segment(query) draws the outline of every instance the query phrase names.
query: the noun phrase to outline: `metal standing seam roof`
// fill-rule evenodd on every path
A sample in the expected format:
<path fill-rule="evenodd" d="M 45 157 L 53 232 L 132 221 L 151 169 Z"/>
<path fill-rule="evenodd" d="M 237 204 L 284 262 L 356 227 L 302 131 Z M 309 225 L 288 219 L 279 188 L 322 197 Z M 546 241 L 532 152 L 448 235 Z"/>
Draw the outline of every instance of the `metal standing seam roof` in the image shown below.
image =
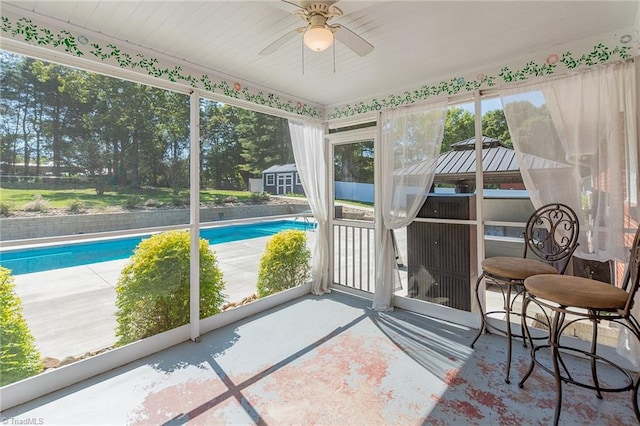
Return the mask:
<path fill-rule="evenodd" d="M 475 137 L 452 144 L 452 150 L 441 154 L 437 160 L 435 182 L 452 182 L 464 179 L 474 179 L 476 166 L 475 143 Z M 486 178 L 497 177 L 513 181 L 521 181 L 517 159 L 514 151 L 504 146 L 499 140 L 483 136 L 482 143 L 482 150 L 483 172 L 487 174 Z M 433 166 L 433 161 L 423 161 L 407 167 L 408 174 L 418 175 L 424 173 Z"/>
<path fill-rule="evenodd" d="M 475 173 L 476 167 L 475 142 L 475 138 L 471 138 L 451 145 L 453 149 L 439 156 L 436 168 L 436 174 L 460 174 Z M 482 142 L 482 154 L 483 172 L 487 173 L 520 171 L 517 161 L 514 151 L 504 146 L 496 139 L 483 137 Z"/>
<path fill-rule="evenodd" d="M 452 144 L 452 150 L 441 154 L 437 160 L 435 182 L 453 182 L 465 179 L 475 179 L 476 160 L 475 151 L 475 137 Z M 514 150 L 506 147 L 497 139 L 483 136 L 482 143 L 482 156 L 483 170 L 487 183 L 495 180 L 517 182 L 521 182 L 520 169 Z M 535 168 L 552 169 L 567 166 L 543 158 L 525 155 L 525 161 Z M 407 166 L 404 175 L 418 175 L 423 174 L 433 167 L 433 161 L 426 160 Z M 286 164 L 284 165 L 274 165 L 263 171 L 263 173 L 274 173 L 297 172 L 296 164 Z M 401 174 L 397 170 L 396 175 Z"/>

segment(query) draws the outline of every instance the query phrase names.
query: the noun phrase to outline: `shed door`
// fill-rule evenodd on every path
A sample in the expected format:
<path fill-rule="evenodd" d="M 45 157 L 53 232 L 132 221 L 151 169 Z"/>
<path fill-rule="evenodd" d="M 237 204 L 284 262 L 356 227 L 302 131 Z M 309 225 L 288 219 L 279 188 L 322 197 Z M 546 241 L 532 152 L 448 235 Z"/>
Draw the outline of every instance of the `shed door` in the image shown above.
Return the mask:
<path fill-rule="evenodd" d="M 277 180 L 277 195 L 284 195 L 288 193 L 293 193 L 293 173 L 287 173 L 285 174 L 279 174 Z"/>

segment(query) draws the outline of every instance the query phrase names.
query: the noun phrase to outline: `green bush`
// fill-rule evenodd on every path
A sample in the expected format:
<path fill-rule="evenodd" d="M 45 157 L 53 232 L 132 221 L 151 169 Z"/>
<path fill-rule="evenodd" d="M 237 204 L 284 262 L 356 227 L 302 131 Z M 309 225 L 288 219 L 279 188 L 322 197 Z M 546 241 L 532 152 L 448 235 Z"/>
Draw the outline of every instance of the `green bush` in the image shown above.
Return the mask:
<path fill-rule="evenodd" d="M 264 192 L 258 193 L 251 193 L 250 200 L 254 203 L 259 203 L 269 201 L 271 197 L 269 193 L 262 191 Z"/>
<path fill-rule="evenodd" d="M 171 204 L 175 207 L 183 207 L 189 205 L 189 201 L 188 197 L 186 198 L 179 196 L 181 195 L 171 196 Z"/>
<path fill-rule="evenodd" d="M 0 202 L 0 216 L 9 216 L 11 215 L 11 211 L 13 208 L 12 204 L 5 202 Z"/>
<path fill-rule="evenodd" d="M 85 210 L 86 206 L 85 205 L 81 200 L 77 199 L 76 199 L 74 200 L 73 200 L 69 203 L 68 210 L 73 213 L 79 213 Z"/>
<path fill-rule="evenodd" d="M 106 178 L 98 177 L 97 178 L 93 180 L 95 189 L 97 195 L 100 196 L 104 195 L 105 191 L 107 187 L 107 182 Z"/>
<path fill-rule="evenodd" d="M 124 201 L 124 207 L 127 209 L 134 209 L 138 207 L 144 200 L 142 196 L 141 195 L 137 195 L 133 194 L 135 195 L 129 195 Z"/>
<path fill-rule="evenodd" d="M 170 231 L 154 235 L 140 242 L 136 248 L 133 255 L 122 271 L 117 283 L 116 317 L 118 324 L 115 335 L 119 338 L 117 345 L 123 345 L 189 323 L 190 300 L 189 278 L 190 274 L 190 234 L 186 231 Z M 209 250 L 208 240 L 200 239 L 199 243 L 200 261 L 200 319 L 219 313 L 224 301 L 224 283 L 222 273 L 218 267 L 215 253 Z"/>
<path fill-rule="evenodd" d="M 0 387 L 40 373 L 43 367 L 39 352 L 35 345 L 34 339 L 22 314 L 22 307 L 20 299 L 15 292 L 13 278 L 9 269 L 0 266 Z"/>
<path fill-rule="evenodd" d="M 260 261 L 257 284 L 258 297 L 264 297 L 295 286 L 303 284 L 308 279 L 310 272 L 310 262 L 311 254 L 306 245 L 306 236 L 304 232 L 299 230 L 286 230 L 274 235 L 268 242 L 264 253 Z"/>

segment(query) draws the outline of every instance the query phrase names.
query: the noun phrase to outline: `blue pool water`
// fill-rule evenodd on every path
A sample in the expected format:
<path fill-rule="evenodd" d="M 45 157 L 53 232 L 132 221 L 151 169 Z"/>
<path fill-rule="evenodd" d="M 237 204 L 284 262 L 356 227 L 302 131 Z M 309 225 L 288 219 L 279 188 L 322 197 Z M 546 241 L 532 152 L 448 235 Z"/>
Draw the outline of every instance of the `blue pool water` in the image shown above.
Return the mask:
<path fill-rule="evenodd" d="M 128 258 L 132 255 L 135 248 L 142 239 L 150 237 L 147 235 L 117 239 L 98 240 L 37 248 L 6 250 L 0 252 L 0 265 L 11 270 L 13 275 L 29 273 L 102 262 Z M 308 230 L 313 224 L 306 222 L 287 220 L 272 221 L 246 224 L 241 224 L 201 229 L 200 234 L 201 238 L 207 239 L 211 245 L 273 235 L 283 230 L 292 229 Z"/>

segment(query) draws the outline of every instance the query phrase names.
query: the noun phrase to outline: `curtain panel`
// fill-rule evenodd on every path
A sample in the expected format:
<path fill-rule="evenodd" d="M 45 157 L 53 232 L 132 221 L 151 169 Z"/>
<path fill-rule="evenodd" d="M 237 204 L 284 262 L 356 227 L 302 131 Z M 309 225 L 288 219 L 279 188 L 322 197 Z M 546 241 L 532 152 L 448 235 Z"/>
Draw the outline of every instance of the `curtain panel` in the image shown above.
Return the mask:
<path fill-rule="evenodd" d="M 547 203 L 562 201 L 570 205 L 579 214 L 581 231 L 577 256 L 586 259 L 627 261 L 629 232 L 633 233 L 638 224 L 638 147 L 636 85 L 634 63 L 629 61 L 596 68 L 566 77 L 528 86 L 524 89 L 501 89 L 501 100 L 524 182 L 535 208 Z"/>
<path fill-rule="evenodd" d="M 321 124 L 289 120 L 289 126 L 295 162 L 299 176 L 314 217 L 317 223 L 316 241 L 313 250 L 311 276 L 312 274 L 312 293 L 318 295 L 329 292 L 329 264 L 328 221 L 327 187 L 328 171 L 325 159 L 325 146 L 324 129 Z"/>
<path fill-rule="evenodd" d="M 594 68 L 561 78 L 517 88 L 500 90 L 501 100 L 522 176 L 533 204 L 537 208 L 546 203 L 563 202 L 571 206 L 579 215 L 581 232 L 576 257 L 600 261 L 615 260 L 628 263 L 629 247 L 640 218 L 638 206 L 638 109 L 636 79 L 636 64 L 632 60 Z M 640 367 L 640 350 L 635 339 L 629 336 L 626 329 L 621 329 L 618 350 Z M 636 303 L 634 314 L 638 319 L 640 304 Z"/>
<path fill-rule="evenodd" d="M 447 106 L 447 99 L 437 103 L 387 110 L 381 113 L 379 123 L 381 138 L 376 155 L 380 159 L 376 173 L 377 196 L 375 209 L 379 209 L 376 231 L 380 233 L 380 244 L 376 261 L 376 275 L 373 308 L 379 311 L 388 311 L 393 309 L 393 294 L 396 287 L 397 268 L 392 235 L 393 230 L 405 227 L 414 219 L 423 203 L 432 184 L 443 137 Z"/>

